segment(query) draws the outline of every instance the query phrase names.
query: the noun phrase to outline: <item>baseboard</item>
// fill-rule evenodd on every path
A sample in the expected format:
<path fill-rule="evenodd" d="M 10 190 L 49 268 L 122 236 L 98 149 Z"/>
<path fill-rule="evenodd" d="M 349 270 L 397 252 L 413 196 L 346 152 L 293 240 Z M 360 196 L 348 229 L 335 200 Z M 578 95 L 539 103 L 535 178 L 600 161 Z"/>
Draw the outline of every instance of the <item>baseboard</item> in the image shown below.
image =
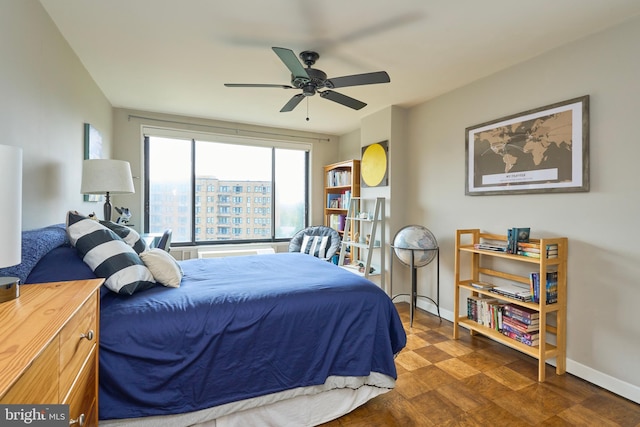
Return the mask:
<path fill-rule="evenodd" d="M 567 372 L 593 384 L 634 402 L 640 403 L 640 387 L 634 385 L 608 375 L 567 358 L 566 365 Z M 437 315 L 437 309 L 435 305 L 428 300 L 418 298 L 417 307 L 432 314 Z M 440 317 L 453 322 L 453 312 L 440 308 Z M 394 299 L 394 302 L 404 302 L 409 303 L 409 296 L 403 296 Z M 555 358 L 550 364 L 555 365 Z"/>
<path fill-rule="evenodd" d="M 567 372 L 618 395 L 634 402 L 640 403 L 640 387 L 634 385 L 621 380 L 569 359 L 567 359 Z"/>

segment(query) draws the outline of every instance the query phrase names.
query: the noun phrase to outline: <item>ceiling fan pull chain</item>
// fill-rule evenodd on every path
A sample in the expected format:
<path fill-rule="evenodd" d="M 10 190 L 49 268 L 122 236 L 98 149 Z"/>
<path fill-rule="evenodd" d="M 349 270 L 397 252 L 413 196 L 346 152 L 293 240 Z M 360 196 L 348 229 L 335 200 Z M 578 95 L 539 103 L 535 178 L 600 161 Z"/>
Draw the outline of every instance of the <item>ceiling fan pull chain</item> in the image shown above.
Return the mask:
<path fill-rule="evenodd" d="M 309 121 L 309 97 L 306 97 L 307 105 L 307 114 L 306 121 Z"/>

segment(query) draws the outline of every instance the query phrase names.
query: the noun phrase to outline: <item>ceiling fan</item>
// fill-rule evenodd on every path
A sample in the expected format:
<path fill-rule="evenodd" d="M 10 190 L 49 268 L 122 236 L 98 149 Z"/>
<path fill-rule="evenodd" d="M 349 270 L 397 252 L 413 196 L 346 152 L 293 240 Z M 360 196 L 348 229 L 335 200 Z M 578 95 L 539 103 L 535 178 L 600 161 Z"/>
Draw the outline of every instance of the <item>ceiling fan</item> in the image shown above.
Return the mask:
<path fill-rule="evenodd" d="M 306 97 L 312 96 L 317 93 L 322 97 L 353 109 L 358 110 L 367 105 L 361 101 L 331 90 L 337 88 L 390 82 L 389 75 L 384 71 L 328 78 L 325 72 L 312 67 L 320 57 L 318 53 L 311 51 L 303 51 L 298 55 L 307 68 L 305 68 L 300 62 L 292 50 L 273 46 L 273 50 L 291 72 L 291 85 L 269 84 L 240 84 L 226 83 L 225 87 L 259 87 L 293 89 L 301 89 L 302 93 L 294 95 L 282 108 L 279 112 L 290 112 Z"/>

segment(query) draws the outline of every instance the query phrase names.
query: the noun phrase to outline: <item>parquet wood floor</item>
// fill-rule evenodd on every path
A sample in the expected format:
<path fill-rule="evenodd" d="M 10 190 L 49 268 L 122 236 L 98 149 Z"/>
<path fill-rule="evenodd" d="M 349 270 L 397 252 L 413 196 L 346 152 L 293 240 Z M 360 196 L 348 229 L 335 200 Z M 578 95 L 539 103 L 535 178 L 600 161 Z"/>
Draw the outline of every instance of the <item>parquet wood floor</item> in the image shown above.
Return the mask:
<path fill-rule="evenodd" d="M 465 328 L 459 340 L 452 340 L 452 323 L 420 310 L 415 313 L 413 328 L 409 329 L 409 304 L 399 303 L 397 307 L 407 331 L 407 345 L 396 359 L 398 378 L 395 390 L 375 398 L 349 414 L 323 425 L 323 427 L 454 426 L 619 426 L 640 427 L 640 405 L 618 396 L 570 374 L 556 375 L 554 367 L 547 365 L 546 379 L 544 383 L 537 383 L 537 362 L 530 357 L 478 335 L 471 336 Z"/>

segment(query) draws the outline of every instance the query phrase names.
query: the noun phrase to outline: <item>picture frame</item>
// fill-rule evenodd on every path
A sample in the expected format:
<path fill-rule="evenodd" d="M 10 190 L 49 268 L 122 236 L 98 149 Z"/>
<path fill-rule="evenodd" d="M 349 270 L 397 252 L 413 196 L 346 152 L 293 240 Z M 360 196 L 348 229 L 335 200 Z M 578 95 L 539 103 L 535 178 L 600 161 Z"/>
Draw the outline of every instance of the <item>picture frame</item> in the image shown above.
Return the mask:
<path fill-rule="evenodd" d="M 381 187 L 389 185 L 388 166 L 388 141 L 384 141 L 375 143 L 362 147 L 360 168 L 361 182 L 361 187 Z"/>
<path fill-rule="evenodd" d="M 465 195 L 491 195 L 569 192 L 589 192 L 589 95 L 585 95 L 465 128 L 465 162 L 466 168 Z"/>
<path fill-rule="evenodd" d="M 84 123 L 84 159 L 102 159 L 102 137 L 99 131 L 89 123 Z M 99 202 L 104 200 L 104 196 L 100 195 L 92 195 L 84 194 L 84 202 Z"/>

